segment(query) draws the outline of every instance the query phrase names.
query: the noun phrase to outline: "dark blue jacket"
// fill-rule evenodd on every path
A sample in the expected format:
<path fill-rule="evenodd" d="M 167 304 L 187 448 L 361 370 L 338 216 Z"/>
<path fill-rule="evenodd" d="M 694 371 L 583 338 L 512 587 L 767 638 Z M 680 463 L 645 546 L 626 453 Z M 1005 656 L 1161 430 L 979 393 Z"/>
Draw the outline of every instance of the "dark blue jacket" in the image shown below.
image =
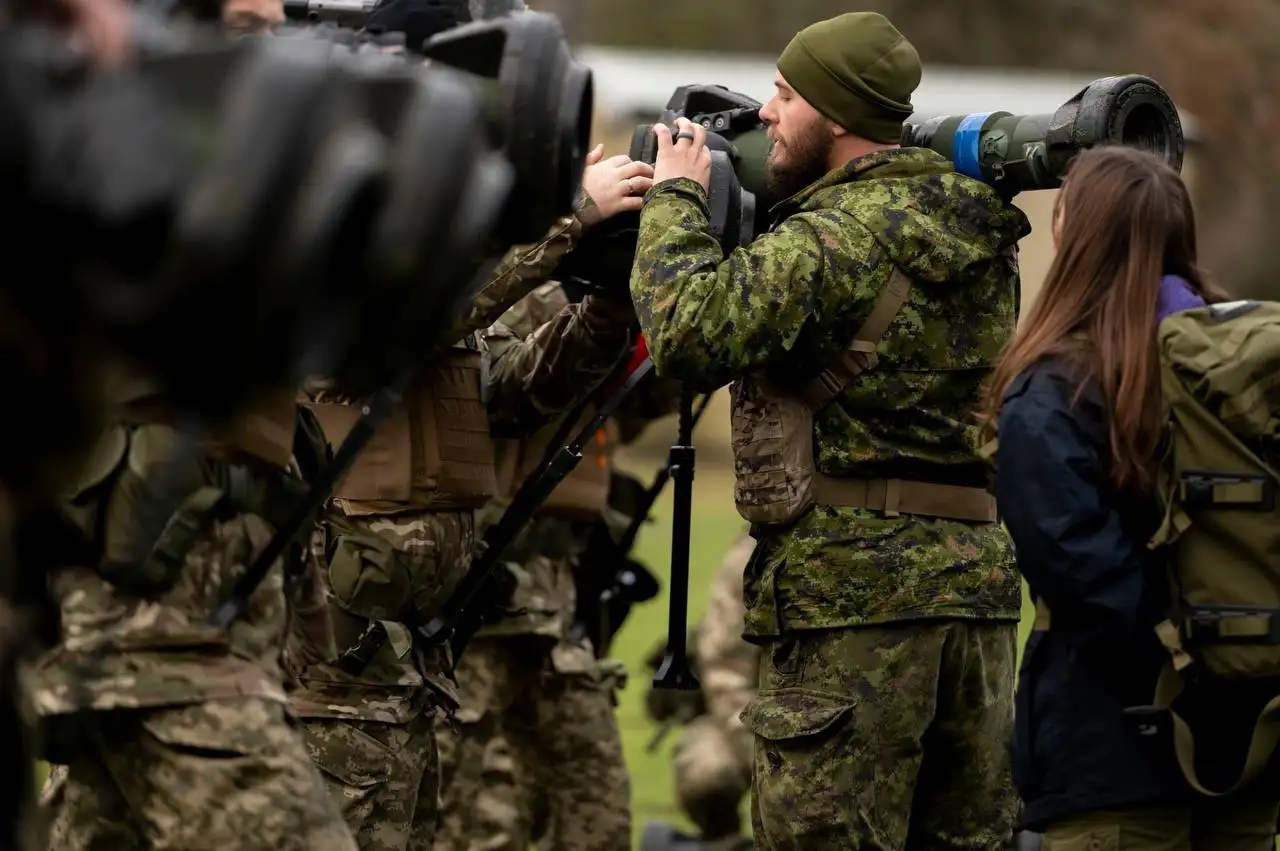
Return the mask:
<path fill-rule="evenodd" d="M 1154 502 L 1117 494 L 1107 480 L 1108 437 L 1106 416 L 1097 394 L 1087 393 L 1073 404 L 1078 384 L 1064 363 L 1051 361 L 1032 366 L 1015 380 L 1006 395 L 999 423 L 997 494 L 999 510 L 1013 540 L 1020 569 L 1034 597 L 1044 600 L 1052 614 L 1051 630 L 1030 634 L 1019 674 L 1012 756 L 1014 780 L 1025 807 L 1024 820 L 1033 829 L 1073 813 L 1164 801 L 1183 794 L 1166 731 L 1124 712 L 1125 708 L 1150 703 L 1158 673 L 1167 658 L 1153 631 L 1168 609 L 1161 563 L 1145 547 L 1159 520 Z"/>
<path fill-rule="evenodd" d="M 1097 393 L 1086 390 L 1076 402 L 1078 382 L 1064 362 L 1047 360 L 1028 369 L 1010 385 L 1000 417 L 996 492 L 999 510 L 1015 544 L 1018 565 L 1034 597 L 1043 599 L 1051 613 L 1050 629 L 1030 634 L 1020 668 L 1011 751 L 1014 781 L 1024 804 L 1024 826 L 1040 832 L 1050 822 L 1081 812 L 1145 804 L 1192 804 L 1201 799 L 1186 784 L 1174 757 L 1171 726 L 1166 716 L 1137 716 L 1124 710 L 1151 704 L 1156 678 L 1168 659 L 1153 630 L 1169 613 L 1170 597 L 1165 559 L 1145 547 L 1160 521 L 1154 500 L 1117 493 L 1108 480 L 1109 447 L 1106 412 Z M 1210 788 L 1225 789 L 1238 778 L 1258 710 L 1280 687 L 1276 681 L 1192 683 L 1175 707 L 1196 732 L 1198 776 Z M 1253 790 L 1280 799 L 1280 759 L 1275 761 Z"/>

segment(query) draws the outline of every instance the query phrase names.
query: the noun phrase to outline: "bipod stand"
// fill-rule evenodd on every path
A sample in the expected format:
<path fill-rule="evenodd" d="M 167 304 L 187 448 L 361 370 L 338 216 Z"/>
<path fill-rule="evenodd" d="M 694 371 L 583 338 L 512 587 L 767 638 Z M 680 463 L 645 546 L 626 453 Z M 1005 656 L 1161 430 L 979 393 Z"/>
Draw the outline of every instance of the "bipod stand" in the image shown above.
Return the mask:
<path fill-rule="evenodd" d="M 690 668 L 687 652 L 687 637 L 689 570 L 691 534 L 692 490 L 695 462 L 692 434 L 694 422 L 692 390 L 682 386 L 679 413 L 679 429 L 677 443 L 670 448 L 668 466 L 674 487 L 674 510 L 672 536 L 668 639 L 667 652 L 653 679 L 653 687 L 659 689 L 694 691 L 700 689 L 700 684 Z"/>

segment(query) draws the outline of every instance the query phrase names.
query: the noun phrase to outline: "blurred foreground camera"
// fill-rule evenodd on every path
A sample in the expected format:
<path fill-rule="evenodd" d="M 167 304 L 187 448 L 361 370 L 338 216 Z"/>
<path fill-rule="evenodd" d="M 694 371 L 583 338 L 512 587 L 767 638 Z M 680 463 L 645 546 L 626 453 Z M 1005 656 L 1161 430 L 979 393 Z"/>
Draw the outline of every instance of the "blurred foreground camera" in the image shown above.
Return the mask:
<path fill-rule="evenodd" d="M 573 59 L 559 21 L 552 15 L 535 12 L 517 12 L 493 20 L 479 21 L 439 33 L 422 45 L 425 58 L 475 74 L 488 82 L 486 104 L 495 143 L 515 170 L 515 186 L 502 222 L 516 243 L 542 238 L 548 219 L 570 212 L 578 191 L 590 142 L 594 98 L 592 74 L 586 66 Z"/>
<path fill-rule="evenodd" d="M 500 150 L 515 170 L 515 186 L 497 233 L 509 243 L 531 242 L 543 237 L 549 221 L 572 210 L 589 147 L 593 112 L 593 78 L 589 69 L 572 58 L 562 27 L 553 15 L 528 11 L 510 11 L 492 19 L 472 20 L 469 0 L 287 0 L 286 13 L 291 19 L 361 30 L 372 38 L 393 34 L 401 36 L 408 56 L 428 59 L 426 67 L 447 66 L 470 74 L 483 92 L 488 142 Z"/>
<path fill-rule="evenodd" d="M 342 61 L 325 41 L 246 37 L 232 42 L 168 28 L 140 31 L 142 54 L 132 69 L 107 74 L 86 69 L 47 31 L 14 28 L 0 34 L 0 105 L 8 136 L 0 161 L 10 190 L 0 202 L 0 213 L 10 225 L 10 283 L 19 308 L 36 322 L 61 323 L 78 313 L 122 353 L 149 367 L 180 409 L 227 416 L 264 388 L 295 386 L 304 375 L 322 371 L 371 390 L 402 366 L 425 356 L 468 300 L 488 240 L 511 191 L 513 169 L 485 143 L 484 93 L 463 73 L 361 62 L 358 55 Z M 53 258 L 40 248 L 67 234 Z"/>
<path fill-rule="evenodd" d="M 929 148 L 951 160 L 958 172 L 988 183 L 1009 199 L 1023 191 L 1057 188 L 1076 153 L 1099 144 L 1121 144 L 1150 151 L 1180 171 L 1186 146 L 1177 109 L 1161 86 L 1149 77 L 1130 75 L 1097 79 L 1051 114 L 1027 115 L 993 112 L 935 118 L 919 124 L 904 124 L 901 145 Z M 709 190 L 710 230 L 726 251 L 748 243 L 771 227 L 773 206 L 783 199 L 771 197 L 766 185 L 766 165 L 770 143 L 759 113 L 762 103 L 718 85 L 688 85 L 676 90 L 657 121 L 672 126 L 680 116 L 705 126 L 713 164 Z M 639 220 L 638 214 L 622 214 L 590 232 L 556 273 L 578 286 L 600 286 L 629 278 Z M 653 164 L 656 160 L 657 142 L 650 123 L 635 127 L 629 156 Z"/>

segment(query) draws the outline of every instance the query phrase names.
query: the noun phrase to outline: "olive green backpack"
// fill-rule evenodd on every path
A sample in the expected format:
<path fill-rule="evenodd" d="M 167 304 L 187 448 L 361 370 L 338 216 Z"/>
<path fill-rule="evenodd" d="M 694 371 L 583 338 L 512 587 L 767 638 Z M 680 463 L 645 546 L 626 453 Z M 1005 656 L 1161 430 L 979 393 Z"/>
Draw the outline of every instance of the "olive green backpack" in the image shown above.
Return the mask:
<path fill-rule="evenodd" d="M 1165 451 L 1156 476 L 1165 521 L 1149 543 L 1151 548 L 1168 547 L 1176 608 L 1156 630 L 1171 657 L 1157 684 L 1153 705 L 1132 710 L 1171 712 L 1178 761 L 1188 782 L 1198 791 L 1217 798 L 1249 784 L 1267 764 L 1280 739 L 1280 695 L 1272 699 L 1258 716 L 1242 775 L 1230 789 L 1211 792 L 1201 784 L 1194 769 L 1194 743 L 1190 726 L 1171 708 L 1190 675 L 1209 681 L 1280 678 L 1280 473 L 1280 302 L 1236 301 L 1176 313 L 1162 320 L 1158 333 L 1164 403 L 1167 411 Z"/>

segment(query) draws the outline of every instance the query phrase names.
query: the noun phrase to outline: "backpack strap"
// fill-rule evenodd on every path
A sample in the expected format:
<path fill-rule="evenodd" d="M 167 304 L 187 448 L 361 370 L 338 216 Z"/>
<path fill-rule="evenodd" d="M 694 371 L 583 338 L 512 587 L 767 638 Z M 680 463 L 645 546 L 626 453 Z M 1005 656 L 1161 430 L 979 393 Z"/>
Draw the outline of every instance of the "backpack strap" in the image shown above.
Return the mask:
<path fill-rule="evenodd" d="M 887 286 L 878 298 L 869 316 L 858 330 L 849 346 L 830 364 L 804 386 L 798 395 L 815 413 L 824 409 L 851 383 L 863 373 L 875 367 L 877 362 L 876 347 L 905 303 L 912 285 L 911 279 L 898 266 L 894 264 Z"/>
<path fill-rule="evenodd" d="M 1171 660 L 1162 670 L 1157 682 L 1153 703 L 1149 706 L 1133 707 L 1125 710 L 1126 714 L 1144 716 L 1167 713 L 1173 724 L 1174 742 L 1176 759 L 1187 783 L 1200 794 L 1213 798 L 1220 798 L 1234 793 L 1248 786 L 1268 765 L 1280 741 L 1280 696 L 1272 698 L 1261 710 L 1255 723 L 1244 765 L 1238 778 L 1229 788 L 1219 791 L 1210 790 L 1202 784 L 1195 770 L 1195 744 L 1191 726 L 1171 707 L 1185 689 L 1185 679 Z"/>

